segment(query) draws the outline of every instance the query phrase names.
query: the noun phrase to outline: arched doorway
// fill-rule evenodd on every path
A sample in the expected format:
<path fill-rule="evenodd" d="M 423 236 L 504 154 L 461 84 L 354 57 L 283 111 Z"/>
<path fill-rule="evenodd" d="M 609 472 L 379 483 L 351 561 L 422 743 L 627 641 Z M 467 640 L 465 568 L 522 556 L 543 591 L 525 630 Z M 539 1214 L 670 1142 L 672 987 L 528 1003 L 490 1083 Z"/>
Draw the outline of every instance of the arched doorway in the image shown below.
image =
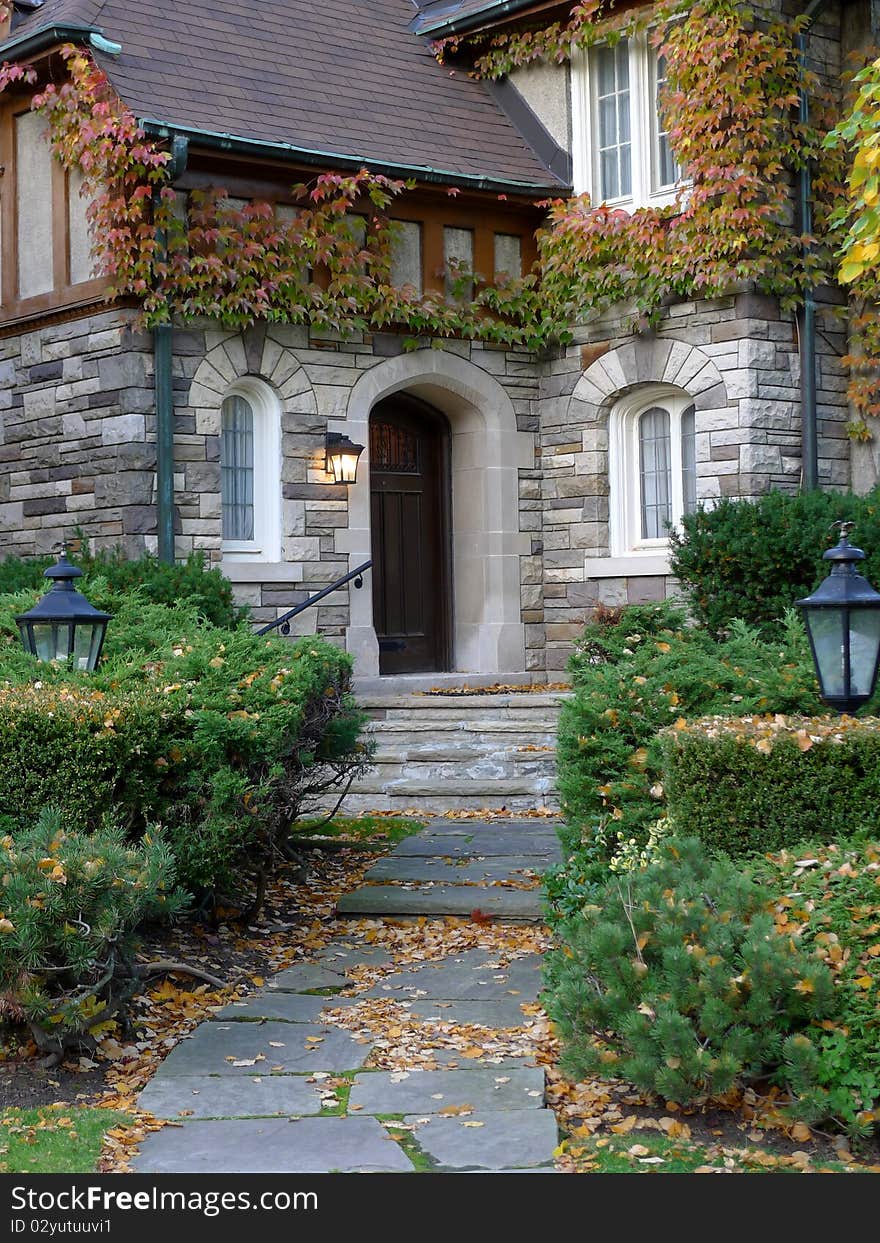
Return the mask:
<path fill-rule="evenodd" d="M 370 414 L 370 491 L 373 574 L 373 619 L 379 647 L 380 673 L 391 674 L 446 671 L 451 668 L 452 598 L 450 524 L 450 433 L 446 419 L 424 401 L 399 393 L 378 403 Z"/>

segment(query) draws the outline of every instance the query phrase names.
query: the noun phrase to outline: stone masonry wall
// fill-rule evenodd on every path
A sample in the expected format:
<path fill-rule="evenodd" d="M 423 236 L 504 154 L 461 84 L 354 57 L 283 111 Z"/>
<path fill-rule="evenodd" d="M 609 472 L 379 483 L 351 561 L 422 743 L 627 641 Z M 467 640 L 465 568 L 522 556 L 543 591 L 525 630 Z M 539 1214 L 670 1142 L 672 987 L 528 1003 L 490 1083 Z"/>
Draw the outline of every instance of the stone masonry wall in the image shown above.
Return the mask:
<path fill-rule="evenodd" d="M 48 325 L 0 341 L 0 556 L 50 553 L 78 527 L 98 547 L 122 546 L 129 555 L 156 550 L 154 378 L 152 336 L 135 330 L 133 312 L 110 310 L 68 322 Z M 245 333 L 224 332 L 209 324 L 175 330 L 173 364 L 175 415 L 175 544 L 179 558 L 201 548 L 216 565 L 221 563 L 219 406 L 227 386 L 244 375 L 260 376 L 274 389 L 281 403 L 282 494 L 282 556 L 272 565 L 224 563 L 240 601 L 250 605 L 255 622 L 270 621 L 350 570 L 349 558 L 336 537 L 349 523 L 347 488 L 328 483 L 322 466 L 327 421 L 344 419 L 353 387 L 365 371 L 402 351 L 402 338 L 390 335 L 346 339 L 287 326 L 258 326 Z M 529 669 L 541 670 L 544 658 L 535 637 L 541 618 L 542 555 L 539 462 L 535 455 L 520 472 L 519 531 L 525 535 L 529 552 L 522 556 L 522 618 L 528 628 Z M 530 354 L 477 343 L 447 342 L 444 353 L 469 360 L 504 387 L 512 403 L 518 430 L 536 436 L 539 368 Z M 295 629 L 343 640 L 349 617 L 347 589 L 305 614 Z"/>
<path fill-rule="evenodd" d="M 527 670 L 558 679 L 586 616 L 598 601 L 615 604 L 661 598 L 675 587 L 661 567 L 635 567 L 609 555 L 608 414 L 619 396 L 646 382 L 670 383 L 691 395 L 697 407 L 698 495 L 707 503 L 720 496 L 755 496 L 773 487 L 795 489 L 801 479 L 799 361 L 793 322 L 769 299 L 745 292 L 720 300 L 667 307 L 657 334 L 633 335 L 623 311 L 580 328 L 562 356 L 540 363 L 527 353 L 482 343 L 446 342 L 437 361 L 463 359 L 500 386 L 513 408 L 517 432 L 534 437 L 534 456 L 519 466 L 517 547 Z M 0 555 L 49 552 L 78 527 L 99 546 L 121 545 L 131 555 L 156 548 L 155 437 L 152 337 L 136 331 L 129 311 L 107 310 L 78 320 L 48 325 L 0 341 Z M 294 327 L 262 326 L 240 335 L 207 324 L 174 331 L 176 552 L 181 556 L 202 548 L 214 563 L 221 563 L 219 405 L 228 386 L 243 375 L 261 375 L 276 392 L 282 408 L 282 557 L 272 566 L 224 564 L 257 622 L 269 621 L 349 570 L 350 497 L 345 487 L 326 483 L 322 453 L 328 423 L 346 419 L 354 388 L 365 373 L 403 352 L 401 339 L 390 334 L 344 340 Z M 850 481 L 845 380 L 839 364 L 845 337 L 840 320 L 824 313 L 818 318 L 820 479 L 823 486 L 846 487 Z M 342 641 L 350 619 L 348 593 L 343 590 L 303 616 L 300 628 Z"/>
<path fill-rule="evenodd" d="M 719 300 L 682 303 L 666 307 L 657 333 L 632 334 L 627 314 L 609 314 L 577 330 L 574 344 L 547 366 L 540 404 L 543 495 L 545 646 L 548 673 L 562 669 L 586 614 L 598 601 L 612 606 L 663 598 L 676 589 L 667 573 L 630 568 L 625 557 L 610 557 L 609 512 L 616 499 L 609 494 L 609 415 L 618 398 L 645 383 L 668 383 L 693 397 L 696 411 L 698 498 L 709 505 L 718 497 L 755 497 L 772 488 L 795 490 L 801 482 L 800 362 L 794 321 L 769 298 L 745 292 Z M 819 477 L 821 487 L 847 488 L 850 480 L 846 377 L 839 360 L 845 349 L 845 325 L 827 302 L 817 314 Z"/>

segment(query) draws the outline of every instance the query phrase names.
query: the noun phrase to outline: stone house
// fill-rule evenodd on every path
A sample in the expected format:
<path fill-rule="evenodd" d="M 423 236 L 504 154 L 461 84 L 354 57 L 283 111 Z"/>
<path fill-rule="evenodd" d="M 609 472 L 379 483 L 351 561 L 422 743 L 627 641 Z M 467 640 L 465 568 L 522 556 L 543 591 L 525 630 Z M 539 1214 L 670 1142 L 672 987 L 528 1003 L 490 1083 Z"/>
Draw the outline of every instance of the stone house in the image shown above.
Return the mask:
<path fill-rule="evenodd" d="M 176 556 L 204 548 L 264 624 L 371 559 L 361 590 L 345 585 L 294 621 L 294 632 L 320 631 L 353 651 L 360 678 L 394 675 L 475 682 L 557 680 L 591 606 L 660 599 L 669 591 L 667 524 L 698 503 L 809 483 L 838 487 L 873 481 L 872 451 L 853 462 L 846 430 L 845 330 L 826 310 L 836 294 L 818 291 L 813 356 L 800 349 L 805 322 L 745 287 L 717 300 L 668 304 L 657 332 L 632 333 L 625 310 L 584 320 L 571 345 L 548 358 L 477 340 L 445 340 L 410 351 L 396 332 L 342 335 L 272 322 L 237 332 L 206 322 L 176 326 L 168 339 L 138 327 L 136 307 L 107 303 L 90 263 L 88 231 L 75 177 L 53 161 L 25 94 L 10 88 L 0 111 L 2 270 L 0 302 L 0 554 L 46 553 L 78 526 L 98 544 L 161 551 L 163 487 Z M 426 41 L 572 6 L 512 0 L 265 0 L 258 6 L 239 1 L 18 0 L 6 22 L 2 59 L 32 63 L 42 77 L 63 73 L 57 48 L 71 42 L 86 46 L 150 137 L 187 147 L 174 181 L 181 193 L 219 182 L 241 200 L 258 196 L 293 211 L 291 186 L 323 170 L 369 168 L 411 178 L 416 186 L 402 205 L 395 262 L 400 279 L 420 289 L 443 288 L 449 260 L 464 260 L 480 271 L 527 271 L 545 198 L 586 190 L 624 208 L 665 201 L 678 176 L 655 105 L 663 67 L 641 36 L 562 64 L 523 69 L 492 85 L 436 62 Z M 829 2 L 814 14 L 807 41 L 809 63 L 832 78 L 870 23 L 869 5 Z M 334 483 L 324 467 L 328 432 L 365 446 L 353 485 Z M 162 409 L 170 390 L 173 439 L 162 457 Z M 804 407 L 804 367 L 815 377 L 815 411 Z"/>

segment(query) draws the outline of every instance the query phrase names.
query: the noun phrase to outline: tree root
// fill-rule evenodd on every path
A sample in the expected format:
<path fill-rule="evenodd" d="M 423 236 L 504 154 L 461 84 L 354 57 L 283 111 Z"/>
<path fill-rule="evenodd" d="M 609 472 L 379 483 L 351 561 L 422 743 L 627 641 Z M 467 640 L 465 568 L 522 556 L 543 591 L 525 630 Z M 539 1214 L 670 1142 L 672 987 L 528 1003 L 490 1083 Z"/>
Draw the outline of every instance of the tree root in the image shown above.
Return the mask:
<path fill-rule="evenodd" d="M 226 987 L 226 982 L 213 975 L 187 963 L 170 960 L 157 960 L 151 963 L 135 966 L 134 971 L 138 978 L 144 979 L 157 975 L 181 974 L 193 977 L 209 984 L 216 989 L 222 989 Z"/>

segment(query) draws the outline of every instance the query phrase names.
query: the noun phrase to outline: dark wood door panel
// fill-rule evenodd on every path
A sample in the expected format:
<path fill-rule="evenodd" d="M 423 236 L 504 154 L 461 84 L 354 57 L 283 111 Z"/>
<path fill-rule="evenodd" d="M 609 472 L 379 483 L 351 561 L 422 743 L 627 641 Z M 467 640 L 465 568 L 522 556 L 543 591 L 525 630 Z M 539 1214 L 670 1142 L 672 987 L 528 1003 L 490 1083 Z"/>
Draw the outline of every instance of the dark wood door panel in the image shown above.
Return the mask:
<path fill-rule="evenodd" d="M 373 568 L 374 620 L 380 647 L 380 672 L 388 673 L 439 671 L 447 667 L 448 625 L 445 611 L 448 603 L 448 566 L 445 562 L 447 543 L 444 491 L 447 486 L 445 429 L 439 419 L 421 417 L 403 405 L 385 403 L 375 411 L 371 425 L 371 509 Z"/>

